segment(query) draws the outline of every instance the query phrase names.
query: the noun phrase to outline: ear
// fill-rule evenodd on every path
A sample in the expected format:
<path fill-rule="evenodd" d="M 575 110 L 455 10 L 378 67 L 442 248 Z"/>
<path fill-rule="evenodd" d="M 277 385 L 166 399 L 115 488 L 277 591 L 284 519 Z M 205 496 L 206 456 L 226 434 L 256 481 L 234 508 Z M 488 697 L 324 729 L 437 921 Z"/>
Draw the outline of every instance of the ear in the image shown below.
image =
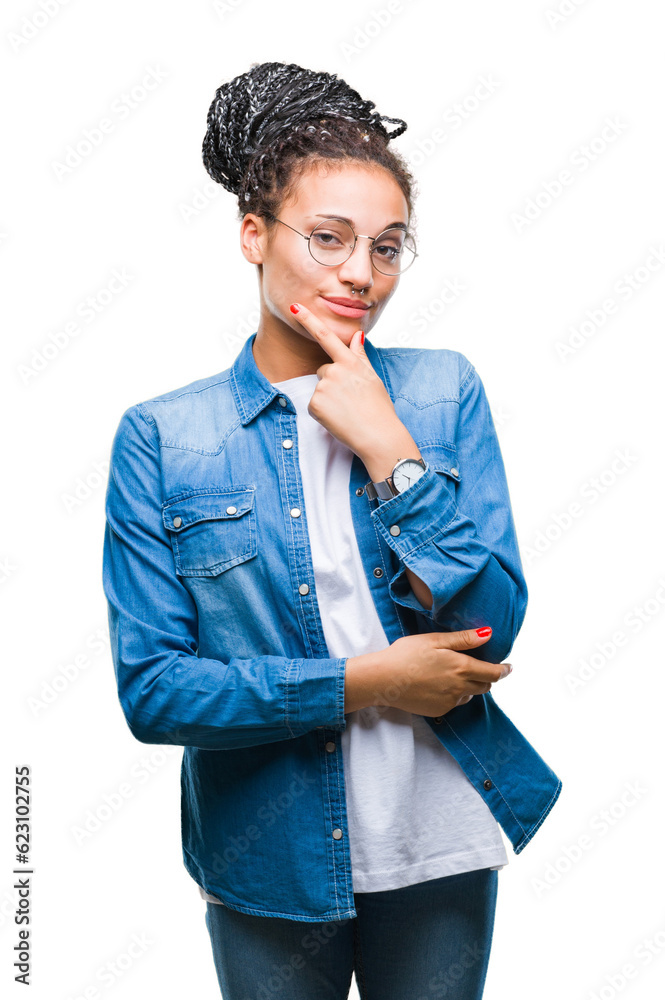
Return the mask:
<path fill-rule="evenodd" d="M 266 242 L 266 228 L 264 220 L 260 217 L 253 213 L 247 213 L 243 218 L 240 229 L 240 243 L 242 253 L 249 262 L 255 264 L 262 264 L 264 259 L 264 253 Z"/>

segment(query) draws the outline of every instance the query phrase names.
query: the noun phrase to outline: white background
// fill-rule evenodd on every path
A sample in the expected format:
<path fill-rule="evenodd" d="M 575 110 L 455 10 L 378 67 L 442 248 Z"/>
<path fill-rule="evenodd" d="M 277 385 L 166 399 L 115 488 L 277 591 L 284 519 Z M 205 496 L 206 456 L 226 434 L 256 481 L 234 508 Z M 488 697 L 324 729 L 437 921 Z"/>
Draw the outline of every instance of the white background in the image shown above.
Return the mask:
<path fill-rule="evenodd" d="M 665 972 L 665 916 L 662 905 L 662 642 L 665 560 L 663 545 L 662 353 L 665 252 L 662 30 L 659 5 L 642 0 L 563 0 L 557 22 L 555 2 L 339 2 L 331 7 L 243 0 L 208 2 L 5 2 L 2 12 L 3 170 L 0 254 L 4 283 L 2 566 L 4 750 L 0 882 L 0 963 L 12 997 L 26 994 L 14 983 L 14 766 L 32 768 L 32 993 L 34 1000 L 110 995 L 113 1000 L 219 996 L 201 898 L 180 857 L 179 770 L 182 749 L 141 745 L 130 735 L 118 703 L 101 581 L 106 472 L 112 436 L 126 406 L 228 367 L 258 320 L 256 275 L 240 254 L 234 197 L 210 181 L 200 159 L 207 111 L 217 87 L 254 63 L 273 59 L 337 73 L 388 116 L 404 118 L 409 127 L 394 146 L 411 158 L 421 190 L 416 206 L 420 255 L 370 337 L 376 346 L 452 347 L 474 362 L 489 394 L 503 452 L 531 601 L 511 657 L 515 672 L 494 691 L 499 704 L 564 781 L 562 796 L 531 843 L 500 874 L 496 922 L 485 995 L 490 1000 L 654 998 Z M 151 943 L 108 988 L 98 971 L 125 955 L 135 933 Z M 79 163 L 58 175 L 58 166 L 107 117 L 114 127 Z M 83 840 L 77 832 L 123 784 L 132 794 Z M 128 276 L 121 292 L 106 295 L 114 270 Z M 89 296 L 100 310 L 89 323 L 78 310 Z M 441 300 L 448 280 L 465 288 L 451 303 Z M 567 168 L 571 182 L 557 191 L 555 178 Z M 561 355 L 576 329 L 578 345 Z M 415 326 L 421 308 L 432 320 Z"/>

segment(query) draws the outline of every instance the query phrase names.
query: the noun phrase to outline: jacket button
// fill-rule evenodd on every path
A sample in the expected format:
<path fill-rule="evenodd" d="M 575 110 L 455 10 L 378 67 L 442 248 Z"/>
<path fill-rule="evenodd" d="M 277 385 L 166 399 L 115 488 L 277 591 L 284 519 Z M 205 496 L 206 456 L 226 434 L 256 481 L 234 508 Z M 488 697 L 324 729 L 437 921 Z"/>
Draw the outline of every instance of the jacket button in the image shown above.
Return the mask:
<path fill-rule="evenodd" d="M 299 517 L 301 513 L 300 509 L 296 507 L 295 507 L 291 509 L 290 513 L 292 517 Z"/>
<path fill-rule="evenodd" d="M 329 742 L 327 743 L 326 744 L 326 750 L 331 753 L 335 751 L 337 745 L 333 742 Z"/>
<path fill-rule="evenodd" d="M 237 508 L 234 506 L 230 506 L 226 508 L 226 513 L 230 515 L 233 515 L 237 513 Z"/>
<path fill-rule="evenodd" d="M 176 516 L 175 518 L 174 516 L 173 523 L 174 527 L 179 528 L 182 524 L 182 519 L 180 516 Z"/>
<path fill-rule="evenodd" d="M 292 440 L 290 439 L 284 439 L 283 442 L 283 448 L 288 449 L 292 448 L 293 444 Z"/>
<path fill-rule="evenodd" d="M 450 471 L 454 476 L 458 476 L 459 474 L 459 470 L 455 467 L 451 467 Z"/>
<path fill-rule="evenodd" d="M 379 578 L 383 576 L 383 569 L 380 567 L 376 567 L 373 571 L 373 575 L 377 578 Z"/>
<path fill-rule="evenodd" d="M 439 722 L 440 724 L 443 718 L 442 716 L 440 717 L 438 717 L 434 718 L 434 722 L 438 724 Z"/>
<path fill-rule="evenodd" d="M 360 487 L 356 489 L 356 496 L 361 496 L 365 493 L 364 487 Z"/>
<path fill-rule="evenodd" d="M 341 829 L 337 829 L 333 830 L 332 837 L 337 840 L 341 839 L 343 834 Z"/>
<path fill-rule="evenodd" d="M 302 595 L 306 595 L 309 591 L 310 587 L 306 584 L 301 584 L 299 587 L 299 593 Z"/>
<path fill-rule="evenodd" d="M 400 527 L 397 525 L 392 525 L 389 529 L 390 534 L 394 536 L 396 536 L 400 535 L 401 531 Z"/>
<path fill-rule="evenodd" d="M 483 783 L 483 787 L 487 790 L 491 789 L 492 787 L 492 781 L 489 779 L 485 779 Z"/>
<path fill-rule="evenodd" d="M 283 397 L 279 397 L 279 404 L 283 407 L 287 405 L 287 400 Z"/>

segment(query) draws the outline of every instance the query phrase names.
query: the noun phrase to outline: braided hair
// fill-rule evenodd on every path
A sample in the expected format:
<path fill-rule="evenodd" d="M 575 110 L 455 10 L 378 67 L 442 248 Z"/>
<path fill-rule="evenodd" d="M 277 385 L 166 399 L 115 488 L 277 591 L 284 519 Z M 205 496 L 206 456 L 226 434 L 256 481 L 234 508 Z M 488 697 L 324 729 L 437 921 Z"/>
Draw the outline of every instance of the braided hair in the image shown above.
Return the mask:
<path fill-rule="evenodd" d="M 252 64 L 250 70 L 221 85 L 217 90 L 207 115 L 207 130 L 202 144 L 203 162 L 209 176 L 238 197 L 238 219 L 250 212 L 265 218 L 269 230 L 274 224 L 273 217 L 291 193 L 303 170 L 314 161 L 333 160 L 355 160 L 381 165 L 392 174 L 403 192 L 411 216 L 416 184 L 405 159 L 397 152 L 388 148 L 388 141 L 406 131 L 407 122 L 373 112 L 374 103 L 364 99 L 336 74 L 312 71 L 293 63 L 266 62 Z M 390 133 L 383 124 L 384 120 L 399 126 Z"/>

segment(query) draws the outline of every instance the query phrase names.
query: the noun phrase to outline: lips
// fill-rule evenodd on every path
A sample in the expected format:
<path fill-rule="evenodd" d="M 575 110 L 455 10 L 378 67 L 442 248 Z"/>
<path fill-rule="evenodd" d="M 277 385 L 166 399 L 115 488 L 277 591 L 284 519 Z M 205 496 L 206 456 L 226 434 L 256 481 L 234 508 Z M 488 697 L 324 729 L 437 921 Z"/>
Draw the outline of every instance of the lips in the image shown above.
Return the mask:
<path fill-rule="evenodd" d="M 331 312 L 342 317 L 358 319 L 363 317 L 367 313 L 369 306 L 355 301 L 348 298 L 338 297 L 328 297 L 322 296 L 323 301 L 325 301 Z"/>
<path fill-rule="evenodd" d="M 322 296 L 326 301 L 355 309 L 368 309 L 369 306 L 357 300 L 349 298 L 339 297 Z"/>

